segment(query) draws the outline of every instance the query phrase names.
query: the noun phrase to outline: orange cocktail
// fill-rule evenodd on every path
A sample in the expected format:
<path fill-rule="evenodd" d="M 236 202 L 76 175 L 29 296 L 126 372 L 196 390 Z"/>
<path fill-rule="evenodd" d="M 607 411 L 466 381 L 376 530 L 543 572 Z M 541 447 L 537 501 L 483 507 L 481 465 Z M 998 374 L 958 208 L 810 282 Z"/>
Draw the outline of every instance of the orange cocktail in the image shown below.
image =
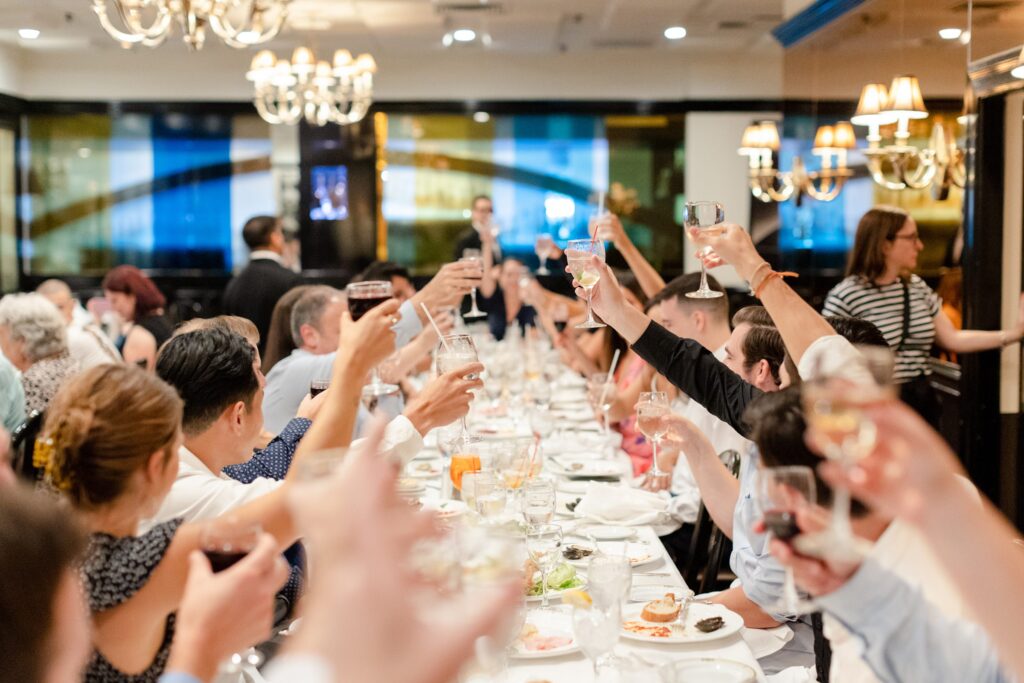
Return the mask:
<path fill-rule="evenodd" d="M 451 480 L 455 488 L 461 491 L 462 476 L 466 472 L 481 470 L 481 461 L 479 455 L 473 454 L 456 453 L 452 455 L 450 467 L 450 474 Z"/>

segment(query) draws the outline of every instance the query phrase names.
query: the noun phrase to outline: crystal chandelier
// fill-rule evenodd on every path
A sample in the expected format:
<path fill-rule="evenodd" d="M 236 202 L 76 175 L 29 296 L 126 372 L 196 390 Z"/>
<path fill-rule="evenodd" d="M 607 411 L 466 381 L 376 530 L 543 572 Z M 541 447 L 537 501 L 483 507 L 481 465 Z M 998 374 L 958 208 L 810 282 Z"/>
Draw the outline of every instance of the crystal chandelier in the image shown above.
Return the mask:
<path fill-rule="evenodd" d="M 294 52 L 290 61 L 283 58 L 279 59 L 268 49 L 255 54 L 246 78 L 254 83 L 254 104 L 261 117 L 271 124 L 296 124 L 303 118 L 311 124 L 321 126 L 331 123 L 343 125 L 354 123 L 364 118 L 372 103 L 373 77 L 377 67 L 373 57 L 363 53 L 354 60 L 348 50 L 335 51 L 332 64 L 325 61 L 317 61 L 313 52 L 309 48 L 299 47 Z"/>
<path fill-rule="evenodd" d="M 784 172 L 774 168 L 774 155 L 780 148 L 780 138 L 775 121 L 761 121 L 745 128 L 739 153 L 749 158 L 748 179 L 752 196 L 764 202 L 784 202 L 796 196 L 797 202 L 805 194 L 819 201 L 831 201 L 838 197 L 845 183 L 854 174 L 847 166 L 847 151 L 855 147 L 855 138 L 851 124 L 843 121 L 834 125 L 820 126 L 816 132 L 812 154 L 821 157 L 821 170 L 808 172 L 801 157 L 795 156 L 791 171 Z"/>
<path fill-rule="evenodd" d="M 191 49 L 197 50 L 203 48 L 207 26 L 230 47 L 245 48 L 268 41 L 278 34 L 284 22 L 290 0 L 93 0 L 93 9 L 107 33 L 126 47 L 138 44 L 153 47 L 161 44 L 172 31 L 176 22 L 181 28 L 184 40 Z M 107 9 L 112 3 L 118 22 L 113 21 Z"/>

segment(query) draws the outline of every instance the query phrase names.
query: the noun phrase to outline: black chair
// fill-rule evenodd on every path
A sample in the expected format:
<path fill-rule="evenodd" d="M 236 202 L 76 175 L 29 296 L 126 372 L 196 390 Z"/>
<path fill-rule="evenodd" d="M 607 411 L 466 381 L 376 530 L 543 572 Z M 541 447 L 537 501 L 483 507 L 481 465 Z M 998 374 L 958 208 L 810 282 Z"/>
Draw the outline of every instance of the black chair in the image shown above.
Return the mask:
<path fill-rule="evenodd" d="M 32 411 L 26 420 L 11 433 L 12 456 L 12 466 L 16 474 L 27 481 L 34 483 L 40 480 L 42 476 L 42 471 L 34 465 L 33 461 L 37 438 L 42 428 L 44 419 L 44 413 L 39 411 Z"/>
<path fill-rule="evenodd" d="M 716 589 L 723 560 L 731 549 L 731 542 L 714 523 L 703 503 L 700 507 L 692 538 L 688 559 L 683 575 L 686 584 L 692 588 L 698 585 L 697 594 L 705 593 Z M 730 449 L 721 453 L 718 457 L 734 476 L 739 476 L 740 456 L 738 452 Z"/>

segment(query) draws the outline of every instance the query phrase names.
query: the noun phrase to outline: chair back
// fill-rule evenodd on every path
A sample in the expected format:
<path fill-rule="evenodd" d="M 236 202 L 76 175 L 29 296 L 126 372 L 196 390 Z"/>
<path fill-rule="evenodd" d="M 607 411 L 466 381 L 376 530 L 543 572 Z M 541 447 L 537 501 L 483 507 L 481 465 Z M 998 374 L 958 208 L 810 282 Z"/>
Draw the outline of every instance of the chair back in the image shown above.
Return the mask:
<path fill-rule="evenodd" d="M 12 467 L 18 476 L 30 482 L 36 482 L 40 480 L 43 472 L 35 466 L 33 462 L 36 442 L 44 422 L 44 413 L 40 411 L 32 411 L 25 421 L 11 433 L 12 456 Z"/>
<path fill-rule="evenodd" d="M 723 559 L 731 549 L 731 542 L 714 523 L 702 502 L 701 504 L 691 541 L 691 546 L 683 576 L 688 587 L 699 586 L 699 590 L 695 589 L 697 593 L 704 593 L 715 589 Z M 738 477 L 740 462 L 740 455 L 736 450 L 730 449 L 719 454 L 719 458 L 734 477 Z"/>

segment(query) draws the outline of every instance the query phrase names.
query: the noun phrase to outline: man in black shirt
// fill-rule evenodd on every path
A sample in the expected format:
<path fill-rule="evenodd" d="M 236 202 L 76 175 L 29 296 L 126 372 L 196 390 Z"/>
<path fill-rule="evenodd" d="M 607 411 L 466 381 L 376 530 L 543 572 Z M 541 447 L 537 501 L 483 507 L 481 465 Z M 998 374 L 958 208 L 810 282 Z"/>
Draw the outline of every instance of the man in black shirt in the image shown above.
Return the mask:
<path fill-rule="evenodd" d="M 233 277 L 226 287 L 223 298 L 224 313 L 243 317 L 253 321 L 260 333 L 260 351 L 262 352 L 269 330 L 271 316 L 276 303 L 285 292 L 302 282 L 301 276 L 283 265 L 281 256 L 285 246 L 285 237 L 280 220 L 272 216 L 256 216 L 247 221 L 242 231 L 243 239 L 251 250 L 249 262 L 242 272 Z"/>
<path fill-rule="evenodd" d="M 453 254 L 453 261 L 462 258 L 464 249 L 482 249 L 481 231 L 492 229 L 493 203 L 490 197 L 486 195 L 479 195 L 473 198 L 471 209 L 471 227 L 466 228 L 458 237 Z M 495 239 L 493 259 L 497 262 L 501 260 L 500 249 Z"/>

